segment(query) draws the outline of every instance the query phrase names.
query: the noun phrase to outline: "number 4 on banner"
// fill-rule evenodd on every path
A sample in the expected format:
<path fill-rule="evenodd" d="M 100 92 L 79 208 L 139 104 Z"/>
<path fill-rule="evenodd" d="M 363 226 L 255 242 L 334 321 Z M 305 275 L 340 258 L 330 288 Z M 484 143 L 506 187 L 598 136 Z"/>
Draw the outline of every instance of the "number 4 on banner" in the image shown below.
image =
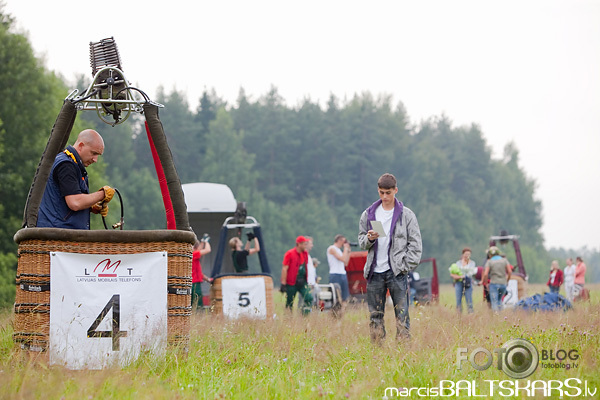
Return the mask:
<path fill-rule="evenodd" d="M 115 293 L 103 309 L 89 328 L 87 332 L 87 338 L 93 338 L 112 337 L 112 351 L 120 351 L 119 338 L 127 336 L 127 331 L 120 331 L 120 295 Z M 97 331 L 96 329 L 112 308 L 112 331 Z"/>

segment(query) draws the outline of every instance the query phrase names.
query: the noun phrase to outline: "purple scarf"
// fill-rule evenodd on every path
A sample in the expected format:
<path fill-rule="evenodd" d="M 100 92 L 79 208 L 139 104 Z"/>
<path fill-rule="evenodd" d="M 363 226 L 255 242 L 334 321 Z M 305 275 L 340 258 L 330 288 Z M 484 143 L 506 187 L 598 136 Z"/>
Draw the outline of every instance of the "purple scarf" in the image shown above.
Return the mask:
<path fill-rule="evenodd" d="M 397 221 L 400 220 L 400 225 L 402 225 L 403 203 L 394 198 L 395 203 L 393 215 L 389 235 L 390 237 L 388 249 L 388 263 L 389 261 L 389 254 L 393 241 L 393 237 Z M 375 213 L 377 208 L 381 205 L 382 201 L 383 200 L 379 199 L 370 206 L 367 210 L 367 228 L 372 229 L 371 221 L 376 220 Z M 370 268 L 367 280 L 370 282 L 373 275 L 377 260 L 378 245 L 375 242 L 374 246 L 374 256 Z"/>

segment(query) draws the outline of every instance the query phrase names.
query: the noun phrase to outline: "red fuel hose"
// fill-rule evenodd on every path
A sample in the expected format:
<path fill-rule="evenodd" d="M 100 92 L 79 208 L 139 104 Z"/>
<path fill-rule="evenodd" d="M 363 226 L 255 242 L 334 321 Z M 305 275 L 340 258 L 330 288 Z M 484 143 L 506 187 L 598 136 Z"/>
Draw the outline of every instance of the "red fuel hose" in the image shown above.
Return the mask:
<path fill-rule="evenodd" d="M 145 126 L 150 147 L 159 182 L 167 219 L 167 230 L 176 230 L 176 221 L 172 202 L 163 167 L 150 133 L 149 127 L 147 122 L 145 122 Z"/>

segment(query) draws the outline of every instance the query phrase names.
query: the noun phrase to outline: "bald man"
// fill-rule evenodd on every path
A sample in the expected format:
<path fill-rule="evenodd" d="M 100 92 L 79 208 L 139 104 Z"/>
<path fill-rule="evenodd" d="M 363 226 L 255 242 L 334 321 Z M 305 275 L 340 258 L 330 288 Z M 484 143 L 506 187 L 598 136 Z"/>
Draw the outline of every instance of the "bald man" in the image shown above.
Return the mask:
<path fill-rule="evenodd" d="M 86 168 L 97 161 L 99 156 L 103 154 L 104 148 L 104 142 L 99 133 L 90 128 L 79 133 L 76 142 L 57 155 L 51 169 L 38 214 L 37 227 L 50 227 L 74 229 L 90 229 L 90 211 L 106 215 L 108 211 L 108 203 L 114 195 L 114 189 L 106 185 L 97 192 L 89 193 L 88 178 Z"/>

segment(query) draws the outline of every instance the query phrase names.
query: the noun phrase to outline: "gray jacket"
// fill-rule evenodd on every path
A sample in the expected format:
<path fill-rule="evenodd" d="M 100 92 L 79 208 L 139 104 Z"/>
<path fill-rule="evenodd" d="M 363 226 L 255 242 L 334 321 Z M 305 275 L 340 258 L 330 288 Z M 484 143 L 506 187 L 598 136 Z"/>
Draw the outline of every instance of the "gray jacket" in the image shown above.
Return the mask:
<path fill-rule="evenodd" d="M 390 265 L 394 275 L 411 272 L 419 265 L 422 252 L 421 234 L 417 219 L 414 212 L 395 199 L 395 205 L 390 232 L 390 239 L 388 251 Z M 378 200 L 363 212 L 360 219 L 358 240 L 360 248 L 364 250 L 368 250 L 367 259 L 364 268 L 364 278 L 370 281 L 376 264 L 378 247 L 375 245 L 377 241 L 372 242 L 368 239 L 367 234 L 368 230 L 372 229 L 370 221 L 375 220 L 375 211 L 382 201 Z"/>

